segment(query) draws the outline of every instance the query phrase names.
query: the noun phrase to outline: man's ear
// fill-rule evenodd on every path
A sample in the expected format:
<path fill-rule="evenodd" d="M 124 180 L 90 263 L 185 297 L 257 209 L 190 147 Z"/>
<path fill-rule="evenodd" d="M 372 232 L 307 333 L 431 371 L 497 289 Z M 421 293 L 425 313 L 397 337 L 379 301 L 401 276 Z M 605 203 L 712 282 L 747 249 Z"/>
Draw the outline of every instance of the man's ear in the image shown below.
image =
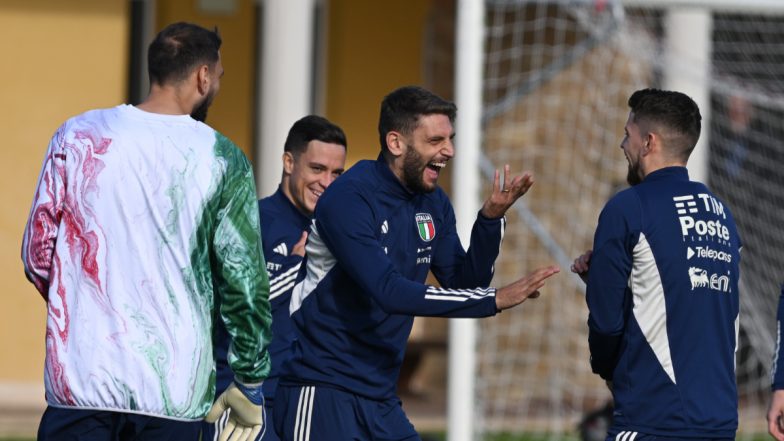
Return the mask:
<path fill-rule="evenodd" d="M 652 132 L 648 132 L 645 136 L 643 142 L 643 146 L 641 152 L 642 155 L 648 155 L 657 148 L 658 148 L 661 140 L 657 134 Z"/>
<path fill-rule="evenodd" d="M 405 143 L 400 133 L 395 131 L 389 131 L 386 136 L 386 142 L 388 150 L 392 155 L 396 157 L 402 155 L 405 151 Z"/>
<path fill-rule="evenodd" d="M 208 93 L 210 84 L 209 66 L 205 64 L 199 67 L 196 72 L 196 76 L 197 86 L 198 90 L 201 95 L 205 95 Z"/>
<path fill-rule="evenodd" d="M 282 156 L 283 168 L 283 173 L 290 176 L 293 172 L 294 165 L 295 163 L 295 159 L 291 152 L 285 151 Z"/>

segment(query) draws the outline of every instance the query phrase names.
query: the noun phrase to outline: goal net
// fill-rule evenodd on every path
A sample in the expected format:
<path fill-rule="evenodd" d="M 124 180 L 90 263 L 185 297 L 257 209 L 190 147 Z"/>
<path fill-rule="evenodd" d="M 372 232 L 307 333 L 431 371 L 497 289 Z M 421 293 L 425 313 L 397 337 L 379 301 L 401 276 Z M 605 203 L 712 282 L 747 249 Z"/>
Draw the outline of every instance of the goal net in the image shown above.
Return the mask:
<path fill-rule="evenodd" d="M 482 173 L 488 183 L 495 167 L 509 162 L 514 170 L 534 170 L 537 182 L 511 213 L 494 283 L 500 286 L 541 265 L 557 262 L 563 274 L 549 282 L 542 298 L 479 323 L 477 384 L 476 389 L 478 439 L 497 433 L 541 434 L 544 439 L 576 438 L 576 425 L 586 412 L 603 406 L 611 397 L 604 383 L 590 372 L 583 283 L 567 271 L 573 258 L 590 247 L 599 212 L 611 195 L 625 187 L 626 162 L 619 147 L 628 111 L 626 100 L 632 91 L 645 87 L 668 88 L 667 77 L 707 83 L 707 103 L 701 106 L 705 119 L 700 147 L 708 152 L 706 181 L 733 211 L 742 236 L 741 326 L 737 370 L 740 400 L 740 440 L 765 432 L 765 408 L 769 393 L 769 368 L 773 352 L 776 305 L 784 271 L 784 147 L 782 143 L 784 107 L 784 10 L 737 6 L 723 9 L 720 1 L 691 1 L 706 6 L 710 25 L 706 53 L 694 59 L 666 53 L 672 1 L 552 0 L 487 0 L 486 13 Z M 698 78 L 700 63 L 706 63 L 707 78 Z"/>

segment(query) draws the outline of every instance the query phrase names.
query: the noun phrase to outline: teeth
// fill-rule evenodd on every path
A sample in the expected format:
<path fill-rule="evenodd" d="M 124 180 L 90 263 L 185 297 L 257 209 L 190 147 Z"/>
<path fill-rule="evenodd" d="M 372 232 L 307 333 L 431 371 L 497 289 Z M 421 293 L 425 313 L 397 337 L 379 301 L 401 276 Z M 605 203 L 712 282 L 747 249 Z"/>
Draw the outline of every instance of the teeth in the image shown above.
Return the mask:
<path fill-rule="evenodd" d="M 444 162 L 437 163 L 433 162 L 432 161 L 429 165 L 440 168 L 442 168 L 446 166 L 446 163 Z"/>

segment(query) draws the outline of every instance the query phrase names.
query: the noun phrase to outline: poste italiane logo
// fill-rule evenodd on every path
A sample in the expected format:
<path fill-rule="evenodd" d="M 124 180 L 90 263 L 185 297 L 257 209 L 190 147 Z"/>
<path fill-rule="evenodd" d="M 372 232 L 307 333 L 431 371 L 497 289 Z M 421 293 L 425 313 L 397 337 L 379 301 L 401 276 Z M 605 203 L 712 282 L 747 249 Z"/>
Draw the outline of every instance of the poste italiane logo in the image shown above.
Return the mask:
<path fill-rule="evenodd" d="M 420 238 L 424 241 L 429 242 L 434 238 L 436 234 L 434 224 L 432 217 L 429 213 L 416 213 L 415 218 Z"/>

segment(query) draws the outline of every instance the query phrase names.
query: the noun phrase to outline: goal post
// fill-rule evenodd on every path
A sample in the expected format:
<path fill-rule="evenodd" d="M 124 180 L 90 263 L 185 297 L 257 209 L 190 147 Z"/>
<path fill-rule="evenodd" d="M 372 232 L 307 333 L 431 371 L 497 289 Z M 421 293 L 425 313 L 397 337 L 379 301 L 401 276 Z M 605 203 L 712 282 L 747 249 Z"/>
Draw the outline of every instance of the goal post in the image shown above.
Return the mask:
<path fill-rule="evenodd" d="M 480 158 L 481 128 L 484 16 L 484 0 L 458 0 L 456 46 L 462 49 L 457 53 L 455 71 L 455 100 L 459 110 L 455 128 L 461 132 L 457 142 L 460 153 L 455 158 L 456 170 L 453 176 L 453 188 L 463 196 L 453 202 L 457 221 L 457 230 L 464 247 L 468 248 L 473 221 L 480 206 L 480 180 L 476 165 Z M 471 441 L 474 431 L 474 397 L 476 369 L 476 355 L 474 349 L 476 344 L 477 324 L 475 319 L 452 319 L 449 324 L 448 383 L 447 393 L 448 435 L 450 441 Z"/>

